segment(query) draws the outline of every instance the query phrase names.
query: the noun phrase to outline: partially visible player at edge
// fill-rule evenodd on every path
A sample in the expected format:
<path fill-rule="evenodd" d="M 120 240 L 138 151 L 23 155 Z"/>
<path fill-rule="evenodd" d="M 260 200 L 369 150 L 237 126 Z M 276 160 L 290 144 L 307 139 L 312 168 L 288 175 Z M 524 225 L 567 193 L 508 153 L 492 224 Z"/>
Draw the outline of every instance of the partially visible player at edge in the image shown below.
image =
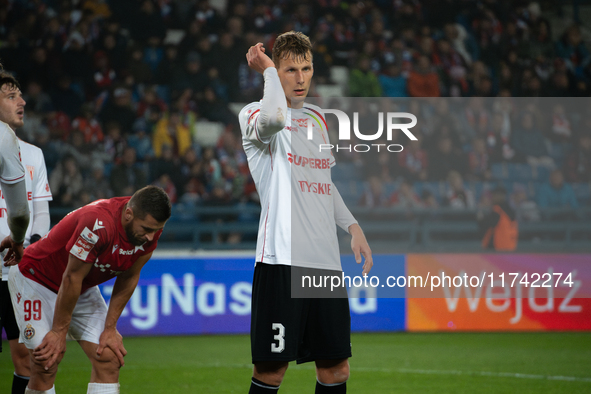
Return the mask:
<path fill-rule="evenodd" d="M 130 197 L 120 197 L 96 201 L 72 212 L 54 226 L 47 236 L 27 248 L 20 265 L 11 267 L 9 274 L 9 287 L 16 316 L 20 329 L 20 340 L 28 348 L 32 375 L 25 393 L 55 393 L 54 383 L 59 363 L 66 352 L 66 337 L 77 340 L 92 364 L 92 371 L 87 393 L 119 394 L 119 370 L 124 364 L 123 357 L 127 354 L 116 326 L 122 311 L 136 288 L 142 268 L 151 257 L 166 222 L 171 216 L 171 202 L 163 189 L 153 186 L 146 186 Z M 97 285 L 114 277 L 116 278 L 108 308 Z"/>
<path fill-rule="evenodd" d="M 25 180 L 30 218 L 24 242 L 25 247 L 38 240 L 48 232 L 50 225 L 49 206 L 48 202 L 52 197 L 47 178 L 47 172 L 42 151 L 38 148 L 19 139 L 18 141 L 23 163 L 26 168 Z M 9 267 L 2 264 L 2 280 L 0 284 L 0 333 L 3 327 L 9 342 L 11 356 L 14 367 L 14 373 L 12 387 L 12 394 L 23 394 L 29 381 L 30 372 L 28 352 L 24 344 L 18 342 L 19 330 L 15 317 L 8 288 L 8 275 Z M 0 88 L 0 121 L 6 123 L 14 130 L 23 125 L 23 119 L 25 102 L 22 98 L 22 92 L 13 84 L 13 89 Z M 0 240 L 10 233 L 6 212 L 5 198 L 1 198 L 0 203 Z"/>
<path fill-rule="evenodd" d="M 11 127 L 19 127 L 23 125 L 25 103 L 20 94 L 20 86 L 12 75 L 4 71 L 0 63 L 0 182 L 7 209 L 8 223 L 11 234 L 2 240 L 0 244 L 0 251 L 9 248 L 4 260 L 17 263 L 21 260 L 23 253 L 23 244 L 29 221 L 29 213 L 26 195 L 25 171 L 21 161 L 20 150 L 17 137 Z"/>
<path fill-rule="evenodd" d="M 317 299 L 291 298 L 291 267 L 303 263 L 309 267 L 341 270 L 336 229 L 336 224 L 352 235 L 351 245 L 358 264 L 365 257 L 362 274 L 368 274 L 373 264 L 370 248 L 360 227 L 345 205 L 330 177 L 330 168 L 335 162 L 329 153 L 318 152 L 318 140 L 329 144 L 322 109 L 304 102 L 309 90 L 313 73 L 312 48 L 309 38 L 301 33 L 292 31 L 281 35 L 275 40 L 271 61 L 261 43 L 251 47 L 246 55 L 249 67 L 264 75 L 264 95 L 262 101 L 249 104 L 239 114 L 244 147 L 252 175 L 261 198 L 262 211 L 259 226 L 252 299 L 251 347 L 254 369 L 250 389 L 250 394 L 277 393 L 290 361 L 304 362 L 315 361 L 317 382 L 315 393 L 346 393 L 346 382 L 350 376 L 348 359 L 351 355 L 349 306 L 347 298 Z M 292 234 L 292 225 L 296 220 L 309 230 L 309 234 Z M 314 122 L 314 141 L 306 141 L 307 122 Z M 305 261 L 297 261 L 296 255 L 310 257 Z"/>

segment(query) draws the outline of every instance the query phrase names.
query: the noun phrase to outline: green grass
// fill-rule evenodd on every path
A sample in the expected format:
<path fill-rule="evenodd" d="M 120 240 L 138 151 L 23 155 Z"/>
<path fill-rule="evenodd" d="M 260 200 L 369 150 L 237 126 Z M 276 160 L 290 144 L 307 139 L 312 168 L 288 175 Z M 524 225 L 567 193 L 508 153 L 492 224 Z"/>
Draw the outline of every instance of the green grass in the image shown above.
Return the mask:
<path fill-rule="evenodd" d="M 435 334 L 395 333 L 353 335 L 353 355 L 348 389 L 350 393 L 591 393 L 591 333 L 439 333 Z M 247 393 L 249 387 L 251 372 L 249 339 L 246 335 L 234 336 L 222 336 L 127 338 L 125 344 L 127 350 L 126 365 L 121 372 L 122 393 L 168 393 Z M 60 366 L 56 383 L 57 394 L 85 393 L 91 367 L 76 342 L 69 342 L 67 354 Z M 315 382 L 313 364 L 296 365 L 292 363 L 281 388 L 280 393 L 313 393 Z M 7 351 L 0 355 L 0 393 L 9 393 L 12 376 L 12 367 Z M 3 349 L 8 350 L 8 344 L 4 342 Z"/>

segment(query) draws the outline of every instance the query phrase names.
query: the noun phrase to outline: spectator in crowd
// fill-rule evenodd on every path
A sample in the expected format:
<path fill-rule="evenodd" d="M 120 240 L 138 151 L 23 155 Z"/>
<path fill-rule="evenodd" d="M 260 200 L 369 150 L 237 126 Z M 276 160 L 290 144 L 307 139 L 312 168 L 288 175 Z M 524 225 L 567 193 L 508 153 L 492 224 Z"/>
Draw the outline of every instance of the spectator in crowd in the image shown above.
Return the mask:
<path fill-rule="evenodd" d="M 85 144 L 86 143 L 95 145 L 103 141 L 104 137 L 101 125 L 95 117 L 93 106 L 89 103 L 84 103 L 81 109 L 81 115 L 72 121 L 72 129 L 79 131 L 83 134 Z"/>
<path fill-rule="evenodd" d="M 582 76 L 583 71 L 591 62 L 591 55 L 583 42 L 580 27 L 576 25 L 572 25 L 567 28 L 560 40 L 556 44 L 556 56 L 563 59 L 569 71 L 575 76 Z"/>
<path fill-rule="evenodd" d="M 448 175 L 447 180 L 446 206 L 457 209 L 474 209 L 476 206 L 474 194 L 469 190 L 465 189 L 462 177 L 458 171 L 450 171 Z"/>
<path fill-rule="evenodd" d="M 138 118 L 135 122 L 133 128 L 133 133 L 127 139 L 127 145 L 134 148 L 136 151 L 137 160 L 140 162 L 146 162 L 152 160 L 154 156 L 154 153 L 152 147 L 152 142 L 148 132 L 149 132 L 148 122 L 143 118 Z"/>
<path fill-rule="evenodd" d="M 160 120 L 156 125 L 153 135 L 153 149 L 155 157 L 158 158 L 162 156 L 163 145 L 167 145 L 171 147 L 173 156 L 176 158 L 180 158 L 191 146 L 192 142 L 190 133 L 188 129 L 182 122 L 182 114 L 177 110 L 173 110 L 165 117 Z"/>
<path fill-rule="evenodd" d="M 468 161 L 470 169 L 470 177 L 474 180 L 490 180 L 491 176 L 490 167 L 490 159 L 486 147 L 485 141 L 481 138 L 475 138 L 472 143 L 472 148 L 468 155 Z"/>
<path fill-rule="evenodd" d="M 370 59 L 366 56 L 361 56 L 358 61 L 357 67 L 350 72 L 349 83 L 349 96 L 354 97 L 382 97 L 382 92 L 378 79 L 375 74 L 370 68 Z"/>
<path fill-rule="evenodd" d="M 400 66 L 395 63 L 389 63 L 386 67 L 384 73 L 380 74 L 378 78 L 382 93 L 384 97 L 408 97 L 407 88 L 407 78 L 402 74 Z"/>
<path fill-rule="evenodd" d="M 171 89 L 178 91 L 182 91 L 189 88 L 192 92 L 202 92 L 208 83 L 206 71 L 201 67 L 201 58 L 198 52 L 193 51 L 188 53 L 186 58 L 184 70 L 172 76 L 172 82 Z"/>
<path fill-rule="evenodd" d="M 401 208 L 405 208 L 410 209 L 423 207 L 423 203 L 418 195 L 414 191 L 411 183 L 407 180 L 403 179 L 398 188 L 399 189 L 392 194 L 389 199 L 389 205 L 394 207 Z"/>
<path fill-rule="evenodd" d="M 527 111 L 522 115 L 519 126 L 511 133 L 511 145 L 518 156 L 524 159 L 531 165 L 541 165 L 549 167 L 553 167 L 554 163 L 551 157 L 549 157 L 546 145 L 541 131 L 536 127 L 534 113 Z"/>
<path fill-rule="evenodd" d="M 444 180 L 448 175 L 451 170 L 460 173 L 466 171 L 467 165 L 465 157 L 460 150 L 452 146 L 452 140 L 448 137 L 441 137 L 438 141 L 436 150 L 431 152 L 428 157 L 428 177 L 432 180 Z"/>
<path fill-rule="evenodd" d="M 234 130 L 239 130 L 238 119 L 235 113 L 234 113 L 229 109 L 228 105 L 218 98 L 214 90 L 211 86 L 205 88 L 203 95 L 203 100 L 199 101 L 199 112 L 202 117 L 213 122 L 220 122 L 227 126 L 231 126 Z"/>
<path fill-rule="evenodd" d="M 44 114 L 52 110 L 53 106 L 50 95 L 46 93 L 40 83 L 36 79 L 31 79 L 28 84 L 25 92 L 24 93 L 23 98 L 27 104 L 27 122 L 29 121 L 29 117 L 31 113 Z"/>
<path fill-rule="evenodd" d="M 79 165 L 74 157 L 70 155 L 65 155 L 55 169 L 51 173 L 49 180 L 51 189 L 53 192 L 54 197 L 53 201 L 57 206 L 70 208 L 77 207 L 76 203 L 83 188 L 83 178 L 79 169 Z"/>
<path fill-rule="evenodd" d="M 591 182 L 591 136 L 587 127 L 586 131 L 581 132 L 578 139 L 578 143 L 575 148 L 574 151 L 569 154 L 566 159 L 565 169 L 568 181 L 571 182 Z"/>
<path fill-rule="evenodd" d="M 135 149 L 131 147 L 126 147 L 123 153 L 121 164 L 114 167 L 111 172 L 110 179 L 111 189 L 113 190 L 114 196 L 128 196 L 133 195 L 134 192 L 146 185 L 146 174 L 137 166 Z"/>
<path fill-rule="evenodd" d="M 117 121 L 114 121 L 106 123 L 106 135 L 102 147 L 102 157 L 104 162 L 114 163 L 118 164 L 120 161 L 123 154 L 124 150 L 127 145 L 125 140 L 122 135 L 120 125 Z"/>
<path fill-rule="evenodd" d="M 428 160 L 426 151 L 421 148 L 421 138 L 417 138 L 417 141 L 411 141 L 405 145 L 405 149 L 398 154 L 398 160 L 399 168 L 404 177 L 416 181 L 423 181 L 427 180 Z"/>
<path fill-rule="evenodd" d="M 554 142 L 559 144 L 572 142 L 573 131 L 572 130 L 572 124 L 569 118 L 566 113 L 564 106 L 560 103 L 555 103 L 552 107 L 551 115 L 550 113 L 551 118 L 549 122 L 550 128 L 548 131 L 548 136 L 550 140 Z"/>
<path fill-rule="evenodd" d="M 122 135 L 125 135 L 131 132 L 136 116 L 132 108 L 132 98 L 131 91 L 124 87 L 117 87 L 112 94 L 112 99 L 107 102 L 101 113 L 101 120 L 106 124 L 113 122 L 118 122 Z"/>
<path fill-rule="evenodd" d="M 439 97 L 440 93 L 439 78 L 436 72 L 433 71 L 431 67 L 431 62 L 427 56 L 422 55 L 418 58 L 415 69 L 411 71 L 407 83 L 409 96 L 414 97 Z"/>
<path fill-rule="evenodd" d="M 157 179 L 152 182 L 152 185 L 157 186 L 163 189 L 166 193 L 173 204 L 177 202 L 177 190 L 174 183 L 169 175 L 163 172 Z"/>
<path fill-rule="evenodd" d="M 89 177 L 84 180 L 84 190 L 89 196 L 89 202 L 91 202 L 100 199 L 107 199 L 113 197 L 113 192 L 111 188 L 109 180 L 105 176 L 105 170 L 103 162 L 100 160 L 94 160 L 91 165 L 91 172 Z"/>
<path fill-rule="evenodd" d="M 162 155 L 151 162 L 151 169 L 150 178 L 155 180 L 160 178 L 164 175 L 167 175 L 170 180 L 174 183 L 176 190 L 181 190 L 183 178 L 182 169 L 180 158 L 174 155 L 173 149 L 170 145 L 164 144 L 161 151 Z M 163 179 L 160 181 L 168 181 L 167 179 Z"/>
<path fill-rule="evenodd" d="M 512 207 L 516 212 L 518 222 L 535 222 L 540 221 L 541 215 L 537 203 L 528 197 L 526 187 L 521 184 L 517 184 L 514 188 L 510 203 Z"/>
<path fill-rule="evenodd" d="M 71 78 L 67 75 L 62 75 L 58 80 L 56 88 L 51 91 L 51 100 L 55 110 L 63 112 L 71 119 L 73 119 L 78 116 L 83 101 L 79 94 L 74 91 L 71 86 Z"/>
<path fill-rule="evenodd" d="M 579 205 L 574 192 L 570 184 L 564 182 L 564 176 L 561 170 L 556 169 L 550 175 L 549 182 L 542 186 L 538 193 L 538 204 L 540 208 L 566 208 L 577 209 Z"/>
<path fill-rule="evenodd" d="M 383 184 L 379 177 L 375 176 L 370 176 L 368 182 L 367 186 L 365 190 L 358 203 L 359 206 L 373 208 L 382 207 L 386 207 L 388 204 L 388 198 L 385 194 L 383 188 Z"/>
<path fill-rule="evenodd" d="M 151 82 L 153 77 L 152 72 L 149 66 L 144 62 L 143 57 L 143 51 L 141 45 L 136 44 L 129 48 L 127 61 L 125 65 L 125 70 L 128 75 L 132 77 L 135 83 L 142 84 Z"/>

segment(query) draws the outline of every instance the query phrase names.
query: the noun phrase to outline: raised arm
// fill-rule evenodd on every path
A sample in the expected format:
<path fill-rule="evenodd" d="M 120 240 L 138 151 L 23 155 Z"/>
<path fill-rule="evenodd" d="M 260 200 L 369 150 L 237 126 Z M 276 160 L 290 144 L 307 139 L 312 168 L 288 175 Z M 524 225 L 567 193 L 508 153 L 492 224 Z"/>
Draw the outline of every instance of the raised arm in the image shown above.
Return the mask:
<path fill-rule="evenodd" d="M 139 257 L 130 269 L 117 276 L 110 301 L 103 331 L 100 338 L 96 356 L 100 357 L 104 349 L 109 347 L 117 356 L 122 367 L 124 363 L 123 357 L 128 353 L 123 346 L 122 337 L 117 331 L 116 326 L 119 318 L 124 308 L 136 289 L 139 280 L 141 269 L 151 257 L 152 253 Z"/>
<path fill-rule="evenodd" d="M 287 101 L 277 71 L 273 62 L 265 53 L 265 49 L 261 42 L 256 45 L 251 47 L 246 55 L 249 67 L 254 70 L 262 74 L 264 78 L 264 93 L 259 111 L 243 114 L 246 127 L 244 131 L 247 138 L 265 143 L 268 143 L 271 137 L 285 127 L 287 110 Z"/>

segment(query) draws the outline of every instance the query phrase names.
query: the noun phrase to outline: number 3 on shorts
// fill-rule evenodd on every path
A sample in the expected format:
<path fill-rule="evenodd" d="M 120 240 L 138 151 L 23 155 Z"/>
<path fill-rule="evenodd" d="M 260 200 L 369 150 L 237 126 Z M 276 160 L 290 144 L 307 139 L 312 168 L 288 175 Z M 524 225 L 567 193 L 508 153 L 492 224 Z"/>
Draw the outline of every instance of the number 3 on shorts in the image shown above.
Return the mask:
<path fill-rule="evenodd" d="M 278 331 L 277 335 L 274 335 L 273 339 L 279 342 L 277 343 L 272 343 L 271 346 L 271 352 L 276 353 L 281 353 L 285 348 L 285 327 L 280 323 L 272 323 L 272 329 L 273 331 L 277 330 Z"/>

